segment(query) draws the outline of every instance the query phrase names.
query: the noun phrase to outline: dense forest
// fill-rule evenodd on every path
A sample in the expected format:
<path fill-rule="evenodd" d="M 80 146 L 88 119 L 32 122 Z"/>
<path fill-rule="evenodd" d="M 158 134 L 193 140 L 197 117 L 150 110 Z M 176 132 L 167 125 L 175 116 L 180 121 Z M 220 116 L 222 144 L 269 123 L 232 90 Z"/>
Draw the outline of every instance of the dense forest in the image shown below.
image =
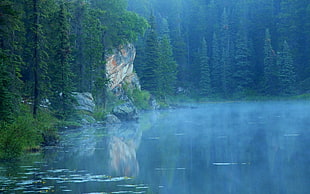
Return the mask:
<path fill-rule="evenodd" d="M 53 143 L 56 137 L 54 125 L 55 119 L 62 120 L 69 120 L 74 113 L 74 100 L 72 96 L 73 92 L 91 92 L 96 99 L 97 104 L 104 103 L 107 80 L 105 74 L 105 53 L 125 43 L 137 41 L 138 35 L 142 35 L 148 26 L 147 20 L 133 12 L 127 11 L 127 5 L 126 0 L 110 0 L 106 1 L 98 0 L 87 1 L 83 0 L 70 1 L 64 0 L 1 0 L 0 5 L 0 129 L 0 158 L 14 158 L 25 148 L 31 149 L 42 143 Z"/>
<path fill-rule="evenodd" d="M 164 44 L 166 37 L 170 43 L 173 55 L 172 59 L 177 63 L 177 79 L 176 86 L 181 87 L 193 94 L 203 97 L 224 98 L 228 99 L 235 98 L 241 98 L 245 96 L 285 96 L 309 92 L 310 86 L 310 58 L 309 54 L 310 28 L 310 3 L 306 0 L 209 0 L 129 0 L 129 9 L 147 18 L 151 15 L 156 18 L 156 38 L 157 42 Z M 149 44 L 153 35 L 149 32 L 140 42 L 136 43 L 138 50 L 136 65 L 142 84 L 144 79 L 146 66 L 150 66 L 155 57 L 160 61 L 160 52 L 168 53 L 159 46 Z M 155 88 L 155 86 L 150 87 L 145 83 L 144 89 Z M 157 55 L 149 52 L 159 52 Z M 151 47 L 157 47 L 158 51 Z"/>
<path fill-rule="evenodd" d="M 1 125 L 0 150 L 5 150 L 14 144 L 17 155 L 21 147 L 32 147 L 40 142 L 48 141 L 52 137 L 54 132 L 48 123 L 55 118 L 62 120 L 68 120 L 74 112 L 73 92 L 92 92 L 98 105 L 105 104 L 107 81 L 104 67 L 106 53 L 126 43 L 134 43 L 137 50 L 135 69 L 140 79 L 142 89 L 148 91 L 162 101 L 167 97 L 179 94 L 197 98 L 216 99 L 241 99 L 248 96 L 292 96 L 310 92 L 310 2 L 305 0 L 131 0 L 3 0 L 0 3 L 0 117 Z M 9 153 L 0 152 L 0 158 L 13 154 L 12 149 Z M 20 136 L 25 136 L 24 141 L 16 141 Z M 37 137 L 38 131 L 44 135 Z"/>

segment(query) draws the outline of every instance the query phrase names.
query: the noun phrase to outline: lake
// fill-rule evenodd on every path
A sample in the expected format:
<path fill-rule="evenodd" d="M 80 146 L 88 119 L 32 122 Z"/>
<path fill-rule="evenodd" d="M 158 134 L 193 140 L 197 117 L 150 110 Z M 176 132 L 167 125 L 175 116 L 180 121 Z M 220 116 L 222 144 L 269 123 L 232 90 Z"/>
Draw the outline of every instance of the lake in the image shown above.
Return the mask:
<path fill-rule="evenodd" d="M 0 162 L 0 193 L 132 193 L 177 194 L 257 194 L 305 194 L 310 192 L 310 102 L 285 101 L 283 102 L 235 102 L 190 104 L 181 108 L 141 113 L 139 122 L 130 122 L 112 126 L 86 126 L 78 129 L 61 131 L 61 142 L 55 147 L 46 147 L 41 152 L 25 154 L 18 162 Z"/>

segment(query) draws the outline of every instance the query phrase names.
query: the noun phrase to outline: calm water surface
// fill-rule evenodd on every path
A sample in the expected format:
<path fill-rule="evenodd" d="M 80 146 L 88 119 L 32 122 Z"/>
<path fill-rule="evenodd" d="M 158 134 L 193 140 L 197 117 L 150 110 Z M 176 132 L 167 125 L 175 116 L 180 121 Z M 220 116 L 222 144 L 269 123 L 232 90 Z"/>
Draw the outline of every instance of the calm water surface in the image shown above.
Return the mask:
<path fill-rule="evenodd" d="M 61 143 L 56 147 L 45 148 L 41 153 L 29 153 L 18 162 L 0 163 L 0 193 L 141 193 L 176 194 L 231 194 L 305 194 L 310 192 L 310 102 L 236 102 L 234 103 L 217 103 L 195 104 L 179 109 L 142 113 L 138 123 L 127 123 L 120 125 L 104 127 L 100 126 L 89 126 L 79 129 L 62 132 L 61 137 Z"/>

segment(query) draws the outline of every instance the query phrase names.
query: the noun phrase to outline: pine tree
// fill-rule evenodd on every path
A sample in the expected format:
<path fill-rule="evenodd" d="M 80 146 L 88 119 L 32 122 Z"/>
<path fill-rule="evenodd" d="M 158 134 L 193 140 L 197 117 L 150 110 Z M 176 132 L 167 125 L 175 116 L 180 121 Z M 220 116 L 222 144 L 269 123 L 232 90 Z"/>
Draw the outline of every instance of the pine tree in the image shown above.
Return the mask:
<path fill-rule="evenodd" d="M 157 92 L 157 77 L 158 79 L 157 70 L 159 62 L 159 51 L 158 36 L 156 30 L 155 22 L 155 18 L 152 13 L 149 22 L 151 26 L 146 35 L 145 51 L 145 59 L 144 63 L 141 67 L 140 65 L 140 70 L 143 74 L 139 75 L 141 81 L 141 85 L 144 90 L 147 90 L 154 94 Z"/>
<path fill-rule="evenodd" d="M 212 93 L 216 95 L 221 95 L 223 91 L 222 88 L 222 77 L 223 67 L 221 63 L 221 56 L 220 52 L 219 41 L 217 37 L 216 33 L 213 34 L 212 47 L 211 68 L 211 79 Z"/>
<path fill-rule="evenodd" d="M 276 54 L 272 47 L 271 42 L 271 37 L 269 31 L 269 29 L 266 29 L 265 35 L 264 54 L 264 86 L 263 84 L 265 94 L 270 95 L 276 95 L 278 91 L 278 68 L 275 60 L 276 58 Z"/>
<path fill-rule="evenodd" d="M 68 18 L 69 14 L 67 10 L 67 6 L 64 2 L 60 2 L 59 8 L 58 12 L 56 16 L 55 31 L 55 44 L 54 48 L 55 52 L 55 56 L 53 57 L 55 60 L 54 64 L 50 68 L 50 74 L 52 89 L 52 94 L 50 99 L 53 110 L 54 109 L 56 116 L 62 119 L 67 119 L 73 110 L 73 102 L 72 93 L 74 89 L 73 86 L 72 80 L 71 63 L 72 59 L 71 54 L 71 48 L 69 36 L 69 31 L 70 27 Z"/>
<path fill-rule="evenodd" d="M 30 25 L 26 25 L 26 39 L 30 41 L 25 44 L 24 54 L 24 58 L 28 68 L 23 71 L 29 76 L 27 80 L 25 80 L 27 85 L 31 85 L 32 91 L 30 95 L 33 100 L 33 116 L 36 117 L 38 113 L 39 106 L 43 98 L 47 98 L 50 92 L 50 82 L 48 72 L 48 64 L 50 61 L 49 59 L 51 51 L 51 44 L 49 44 L 47 37 L 50 28 L 48 23 L 54 10 L 55 3 L 53 0 L 49 1 L 35 0 L 28 0 L 25 4 L 25 13 L 27 14 L 25 18 L 25 22 Z M 52 35 L 49 39 L 52 40 Z"/>
<path fill-rule="evenodd" d="M 289 46 L 286 40 L 285 42 L 284 40 L 283 45 L 282 52 L 280 52 L 278 57 L 279 77 L 279 90 L 280 94 L 284 95 L 288 95 L 293 94 L 296 92 L 296 75 L 294 70 L 293 61 L 293 60 Z"/>
<path fill-rule="evenodd" d="M 210 71 L 209 56 L 208 58 L 207 44 L 205 38 L 203 38 L 202 43 L 201 50 L 199 54 L 200 56 L 200 78 L 199 85 L 200 91 L 200 95 L 204 97 L 211 94 L 211 84 Z"/>
<path fill-rule="evenodd" d="M 85 51 L 86 44 L 84 38 L 86 36 L 85 27 L 84 23 L 90 23 L 87 16 L 89 13 L 89 9 L 90 11 L 89 5 L 82 0 L 77 0 L 72 4 L 71 9 L 71 31 L 72 43 L 71 41 L 72 47 L 72 53 L 73 63 L 72 70 L 75 75 L 79 75 L 73 78 L 75 84 L 74 86 L 76 87 L 76 91 L 81 92 L 85 92 L 89 91 L 87 85 L 89 79 L 88 79 L 86 66 Z"/>
<path fill-rule="evenodd" d="M 241 94 L 250 89 L 253 85 L 253 76 L 250 57 L 251 57 L 250 49 L 249 48 L 247 35 L 246 35 L 244 29 L 243 31 L 239 31 L 236 43 L 235 64 L 233 76 L 235 87 L 235 91 L 239 94 Z"/>
<path fill-rule="evenodd" d="M 232 69 L 231 60 L 232 62 L 231 55 L 230 57 L 232 47 L 231 43 L 230 30 L 231 26 L 229 25 L 228 16 L 226 9 L 225 7 L 221 17 L 220 28 L 220 40 L 221 46 L 220 44 L 221 54 L 221 63 L 223 71 L 221 73 L 222 86 L 223 96 L 226 97 L 231 93 L 232 87 Z"/>
<path fill-rule="evenodd" d="M 11 84 L 13 83 L 12 78 L 10 75 L 10 71 L 8 69 L 8 65 L 6 57 L 2 51 L 2 49 L 0 49 L 0 122 L 5 121 L 5 122 L 9 122 L 13 120 L 14 119 L 15 105 L 15 96 L 13 92 L 10 89 Z"/>
<path fill-rule="evenodd" d="M 161 96 L 171 95 L 174 93 L 175 89 L 176 80 L 177 68 L 177 64 L 174 59 L 173 57 L 172 48 L 170 41 L 170 39 L 168 33 L 164 35 L 163 36 L 159 43 L 159 55 L 158 66 L 156 71 L 157 79 L 157 93 Z"/>
<path fill-rule="evenodd" d="M 21 101 L 20 94 L 21 96 L 20 88 L 21 84 L 20 75 L 20 68 L 23 63 L 21 56 L 20 58 L 21 44 L 23 40 L 22 35 L 23 29 L 21 19 L 21 15 L 17 11 L 18 6 L 17 6 L 11 1 L 5 0 L 0 2 L 0 122 L 11 122 L 14 120 L 14 116 L 18 113 L 20 101 Z"/>

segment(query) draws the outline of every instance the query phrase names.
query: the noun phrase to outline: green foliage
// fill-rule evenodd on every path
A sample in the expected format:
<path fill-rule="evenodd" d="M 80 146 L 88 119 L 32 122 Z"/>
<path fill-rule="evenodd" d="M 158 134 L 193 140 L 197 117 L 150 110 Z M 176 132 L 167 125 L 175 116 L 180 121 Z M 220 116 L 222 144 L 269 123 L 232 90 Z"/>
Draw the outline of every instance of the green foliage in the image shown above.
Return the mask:
<path fill-rule="evenodd" d="M 287 42 L 285 40 L 283 44 L 282 52 L 280 52 L 278 57 L 279 75 L 279 90 L 280 94 L 285 95 L 291 95 L 295 93 L 296 91 L 296 76 L 293 65 L 293 60 L 291 54 L 290 49 Z"/>
<path fill-rule="evenodd" d="M 167 35 L 163 35 L 160 41 L 159 42 L 159 57 L 158 66 L 156 71 L 157 77 L 157 91 L 156 93 L 163 97 L 163 96 L 170 95 L 174 94 L 176 86 L 177 80 L 176 82 L 177 76 L 177 64 L 173 57 L 172 47 L 170 41 L 170 37 Z"/>
<path fill-rule="evenodd" d="M 294 99 L 301 100 L 310 100 L 310 94 L 303 94 L 301 95 L 291 97 Z"/>
<path fill-rule="evenodd" d="M 253 69 L 251 65 L 251 52 L 249 47 L 248 38 L 244 30 L 241 30 L 237 35 L 236 45 L 235 56 L 235 66 L 233 74 L 234 85 L 235 87 L 234 92 L 239 96 L 245 95 L 247 90 L 249 90 L 252 86 L 253 88 Z"/>
<path fill-rule="evenodd" d="M 73 113 L 74 109 L 74 100 L 72 96 L 72 91 L 74 90 L 73 85 L 72 79 L 73 75 L 71 71 L 71 47 L 69 37 L 69 28 L 70 30 L 69 21 L 69 15 L 66 4 L 61 3 L 57 11 L 53 27 L 56 35 L 54 39 L 54 43 L 53 47 L 55 52 L 53 58 L 54 62 L 49 68 L 51 84 L 51 94 L 49 98 L 51 102 L 51 106 L 53 110 L 55 115 L 60 119 L 66 119 Z"/>
<path fill-rule="evenodd" d="M 150 102 L 150 96 L 151 96 L 149 92 L 144 90 L 134 89 L 132 92 L 132 97 L 134 104 L 138 109 L 142 110 L 146 110 L 150 109 L 149 100 Z"/>
<path fill-rule="evenodd" d="M 266 29 L 265 37 L 264 52 L 264 90 L 265 94 L 267 94 L 276 95 L 278 91 L 278 69 L 276 61 L 276 53 L 273 49 L 271 43 L 271 36 L 269 30 L 270 29 Z"/>
<path fill-rule="evenodd" d="M 199 84 L 200 86 L 200 95 L 205 97 L 211 94 L 211 82 L 210 71 L 209 56 L 208 58 L 207 44 L 205 38 L 203 38 L 202 43 L 200 55 L 200 61 L 199 59 L 200 65 L 200 73 L 201 71 Z"/>
<path fill-rule="evenodd" d="M 212 89 L 214 94 L 221 94 L 222 92 L 222 81 L 221 77 L 223 70 L 220 60 L 220 52 L 219 41 L 216 33 L 213 34 L 212 47 L 211 66 L 211 83 Z"/>
<path fill-rule="evenodd" d="M 157 80 L 158 76 L 157 73 L 157 69 L 159 62 L 159 54 L 160 56 L 159 49 L 158 36 L 156 30 L 155 19 L 156 18 L 152 15 L 151 14 L 149 24 L 150 22 L 151 28 L 147 31 L 146 36 L 144 51 L 145 55 L 143 65 L 141 65 L 137 71 L 138 73 L 142 72 L 139 75 L 140 79 L 142 88 L 151 92 L 152 93 L 156 93 L 157 89 Z"/>
<path fill-rule="evenodd" d="M 97 121 L 101 121 L 105 120 L 106 117 L 108 113 L 104 107 L 101 107 L 97 106 L 93 114 L 93 116 Z"/>
<path fill-rule="evenodd" d="M 58 139 L 57 132 L 55 125 L 57 121 L 48 111 L 39 111 L 36 119 L 33 118 L 31 110 L 28 105 L 22 105 L 20 114 L 15 118 L 14 122 L 9 123 L 2 121 L 0 124 L 0 159 L 15 159 L 26 150 L 36 149 L 42 145 L 52 145 L 56 143 Z"/>
<path fill-rule="evenodd" d="M 2 53 L 0 53 L 0 121 L 4 121 L 8 122 L 13 120 L 15 109 L 15 96 L 10 89 L 12 83 L 13 85 L 12 77 L 10 76 L 10 72 L 8 71 L 7 64 L 5 64 L 5 57 L 1 56 Z"/>

